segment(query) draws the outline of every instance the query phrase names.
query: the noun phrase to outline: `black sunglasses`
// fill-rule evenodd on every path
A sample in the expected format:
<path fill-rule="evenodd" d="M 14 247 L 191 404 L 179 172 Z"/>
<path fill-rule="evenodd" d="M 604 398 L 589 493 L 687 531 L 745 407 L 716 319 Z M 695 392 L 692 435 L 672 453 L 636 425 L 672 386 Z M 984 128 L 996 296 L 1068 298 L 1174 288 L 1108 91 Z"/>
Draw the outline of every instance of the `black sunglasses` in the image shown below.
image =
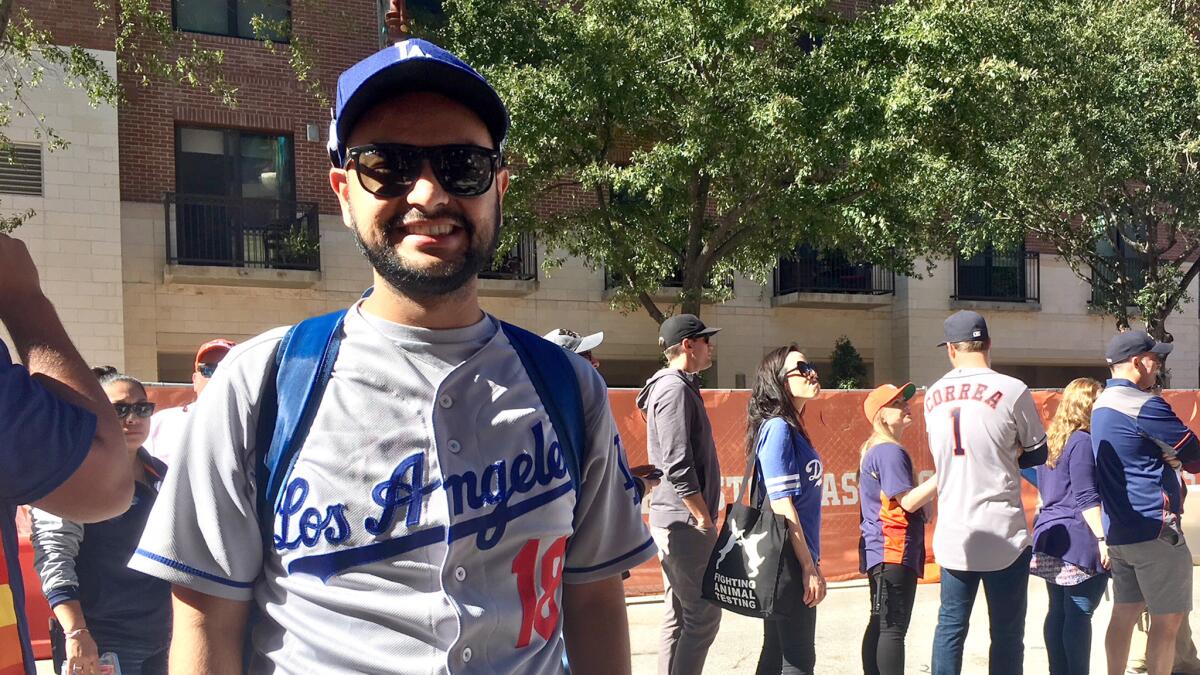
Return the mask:
<path fill-rule="evenodd" d="M 212 378 L 219 364 L 202 363 L 197 366 L 197 372 L 201 374 L 203 377 Z"/>
<path fill-rule="evenodd" d="M 156 406 L 155 402 L 146 401 L 131 404 L 127 403 L 117 403 L 113 404 L 118 419 L 126 419 L 131 413 L 140 418 L 149 418 L 153 413 Z"/>
<path fill-rule="evenodd" d="M 810 372 L 815 372 L 815 368 L 807 362 L 803 361 L 798 361 L 792 368 L 784 370 L 782 376 L 785 378 L 790 376 L 794 373 L 803 376 L 807 376 Z"/>
<path fill-rule="evenodd" d="M 356 163 L 359 184 L 367 191 L 380 197 L 397 197 L 406 195 L 416 184 L 427 160 L 434 175 L 445 191 L 454 197 L 473 197 L 481 195 L 489 190 L 494 180 L 496 171 L 503 166 L 503 152 L 473 145 L 446 145 L 425 147 L 390 143 L 377 143 L 352 147 L 347 150 L 347 157 Z"/>

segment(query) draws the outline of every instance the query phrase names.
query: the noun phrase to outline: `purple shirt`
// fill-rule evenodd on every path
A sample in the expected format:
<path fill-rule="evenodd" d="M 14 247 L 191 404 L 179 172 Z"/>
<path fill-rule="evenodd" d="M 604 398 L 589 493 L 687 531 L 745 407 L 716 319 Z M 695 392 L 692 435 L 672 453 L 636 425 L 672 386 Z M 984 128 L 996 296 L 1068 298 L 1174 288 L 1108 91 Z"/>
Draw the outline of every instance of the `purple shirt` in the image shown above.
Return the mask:
<path fill-rule="evenodd" d="M 919 578 L 923 576 L 925 558 L 924 515 L 921 510 L 910 514 L 899 505 L 898 496 L 914 489 L 913 468 L 909 454 L 900 446 L 893 443 L 881 443 L 870 448 L 863 459 L 859 476 L 861 501 L 860 571 L 866 572 L 880 563 L 902 564 L 915 570 Z"/>
<path fill-rule="evenodd" d="M 15 516 L 15 506 L 42 499 L 63 483 L 79 466 L 89 451 L 95 432 L 96 418 L 88 411 L 62 401 L 33 379 L 24 367 L 12 363 L 7 347 L 0 341 L 0 467 L 4 467 L 0 474 L 0 563 L 6 567 L 27 675 L 34 675 L 34 665 L 24 607 L 24 593 L 18 556 Z"/>
<path fill-rule="evenodd" d="M 1101 504 L 1096 482 L 1096 468 L 1091 436 L 1087 431 L 1075 430 L 1068 439 L 1054 468 L 1045 465 L 1037 467 L 1038 486 L 1043 504 L 1035 522 L 1033 535 L 1035 552 L 1056 557 L 1073 564 L 1096 572 L 1102 572 L 1097 541 L 1081 515 L 1083 511 Z"/>

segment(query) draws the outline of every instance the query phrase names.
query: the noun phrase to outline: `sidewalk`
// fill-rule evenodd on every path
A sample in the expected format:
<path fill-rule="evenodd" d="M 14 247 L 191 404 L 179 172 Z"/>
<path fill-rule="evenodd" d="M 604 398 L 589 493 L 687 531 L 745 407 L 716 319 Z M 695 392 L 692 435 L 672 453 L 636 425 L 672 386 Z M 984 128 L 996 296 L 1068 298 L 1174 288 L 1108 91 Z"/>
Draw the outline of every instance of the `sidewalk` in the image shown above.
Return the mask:
<path fill-rule="evenodd" d="M 864 581 L 836 585 L 818 609 L 816 648 L 818 673 L 845 675 L 862 672 L 860 652 L 870 594 Z M 705 674 L 754 673 L 762 638 L 762 621 L 725 611 L 717 639 L 708 656 Z M 939 604 L 937 583 L 918 586 L 917 598 L 907 640 L 906 674 L 929 673 L 930 657 Z M 660 598 L 632 599 L 629 604 L 634 675 L 655 675 L 657 666 L 657 645 L 663 605 Z M 1030 578 L 1026 628 L 1024 670 L 1030 675 L 1048 672 L 1047 657 L 1042 636 L 1042 625 L 1047 609 L 1047 597 L 1044 580 Z M 963 674 L 987 674 L 987 653 L 989 645 L 986 603 L 981 588 L 974 609 L 964 655 Z M 1105 673 L 1103 637 L 1111 611 L 1111 598 L 1105 598 L 1094 616 L 1091 673 Z M 1193 596 L 1200 581 L 1200 568 L 1193 568 Z"/>

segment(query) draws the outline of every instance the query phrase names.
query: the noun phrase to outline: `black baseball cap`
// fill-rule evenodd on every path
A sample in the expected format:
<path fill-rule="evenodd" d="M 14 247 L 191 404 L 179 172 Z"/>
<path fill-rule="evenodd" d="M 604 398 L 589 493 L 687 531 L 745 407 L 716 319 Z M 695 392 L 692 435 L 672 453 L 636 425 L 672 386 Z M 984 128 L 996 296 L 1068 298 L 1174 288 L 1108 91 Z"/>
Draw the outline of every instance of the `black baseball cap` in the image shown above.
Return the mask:
<path fill-rule="evenodd" d="M 671 317 L 662 323 L 660 330 L 661 347 L 665 349 L 681 343 L 684 339 L 710 336 L 719 332 L 720 328 L 709 328 L 696 316 L 692 314 L 680 314 Z"/>
<path fill-rule="evenodd" d="M 983 316 L 973 311 L 967 310 L 961 310 L 947 318 L 944 323 L 944 340 L 936 345 L 939 347 L 953 343 L 990 340 L 987 325 Z"/>
<path fill-rule="evenodd" d="M 1147 352 L 1163 356 L 1168 355 L 1173 349 L 1173 345 L 1169 343 L 1157 342 L 1144 331 L 1127 331 L 1118 334 L 1111 339 L 1107 347 L 1105 355 L 1106 361 L 1110 366 Z"/>
<path fill-rule="evenodd" d="M 328 145 L 329 156 L 334 167 L 343 167 L 346 160 L 346 142 L 360 116 L 372 106 L 385 99 L 407 92 L 427 91 L 441 94 L 462 104 L 476 113 L 488 128 L 497 149 L 502 148 L 509 129 L 510 119 L 506 108 L 498 95 L 485 78 L 469 65 L 443 48 L 424 40 L 412 38 L 385 48 L 353 65 L 339 76 Z"/>

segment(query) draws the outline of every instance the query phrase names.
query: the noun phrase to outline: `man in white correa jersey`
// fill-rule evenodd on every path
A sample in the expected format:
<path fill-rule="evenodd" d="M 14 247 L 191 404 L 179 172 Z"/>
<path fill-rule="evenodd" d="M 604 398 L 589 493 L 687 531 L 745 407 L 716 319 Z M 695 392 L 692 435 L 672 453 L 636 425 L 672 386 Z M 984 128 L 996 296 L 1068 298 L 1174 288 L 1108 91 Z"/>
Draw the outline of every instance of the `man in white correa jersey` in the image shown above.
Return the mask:
<path fill-rule="evenodd" d="M 945 320 L 943 342 L 953 369 L 927 390 L 924 400 L 927 434 L 938 477 L 938 513 L 933 542 L 935 559 L 942 568 L 939 622 L 935 633 L 932 665 L 934 675 L 960 674 L 969 619 L 980 581 L 988 601 L 991 641 L 989 659 L 991 675 L 1021 674 L 1031 541 L 1020 497 L 1020 469 L 1043 464 L 1047 458 L 1046 435 L 1038 410 L 1025 383 L 990 369 L 990 338 L 984 317 L 972 311 L 960 311 Z"/>

